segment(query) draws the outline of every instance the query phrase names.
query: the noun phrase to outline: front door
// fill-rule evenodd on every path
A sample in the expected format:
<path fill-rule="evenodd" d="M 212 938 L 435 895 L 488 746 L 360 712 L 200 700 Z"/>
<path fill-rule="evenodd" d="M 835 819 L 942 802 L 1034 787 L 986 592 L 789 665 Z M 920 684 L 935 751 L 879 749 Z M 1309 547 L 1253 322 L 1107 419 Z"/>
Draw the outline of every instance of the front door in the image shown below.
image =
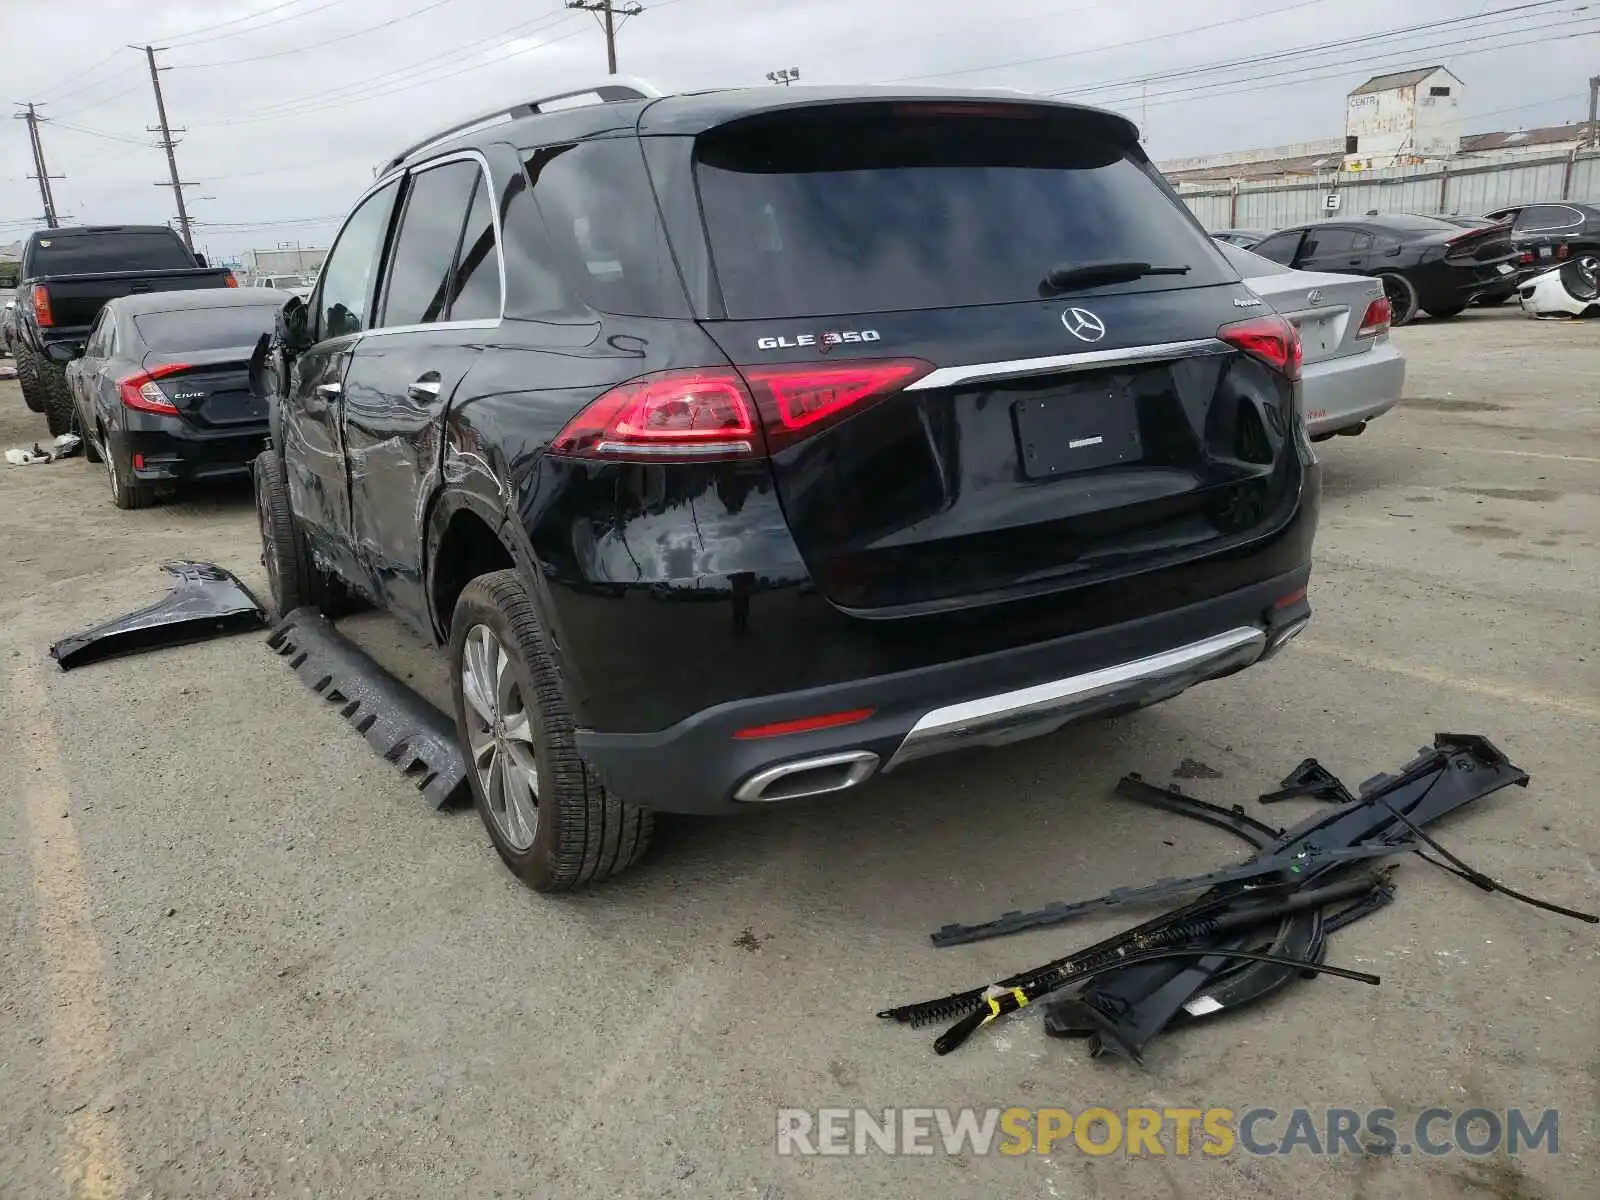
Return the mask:
<path fill-rule="evenodd" d="M 314 549 L 346 570 L 353 566 L 349 488 L 341 426 L 344 382 L 350 359 L 371 321 L 377 266 L 386 241 L 399 184 L 397 179 L 367 197 L 347 220 L 328 258 L 312 303 L 311 325 L 313 344 L 295 359 L 282 412 L 282 436 L 291 505 Z"/>
<path fill-rule="evenodd" d="M 353 356 L 344 391 L 344 434 L 349 464 L 354 538 L 366 576 L 389 610 L 426 637 L 431 630 L 424 580 L 423 530 L 428 504 L 440 485 L 444 417 L 454 393 L 502 317 L 501 280 L 488 178 L 478 158 L 458 155 L 412 173 L 381 283 L 379 317 Z"/>

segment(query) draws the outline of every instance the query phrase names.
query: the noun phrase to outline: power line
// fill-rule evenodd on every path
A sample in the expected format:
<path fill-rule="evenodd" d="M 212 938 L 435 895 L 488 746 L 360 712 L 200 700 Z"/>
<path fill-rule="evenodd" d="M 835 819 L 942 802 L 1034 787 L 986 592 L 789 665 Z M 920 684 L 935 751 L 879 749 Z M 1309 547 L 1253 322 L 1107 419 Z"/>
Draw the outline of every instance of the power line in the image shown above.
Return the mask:
<path fill-rule="evenodd" d="M 88 128 L 64 122 L 59 119 L 54 119 L 50 122 L 57 128 L 71 131 L 112 141 L 121 142 L 146 148 L 151 148 L 151 143 L 147 140 Z"/>
<path fill-rule="evenodd" d="M 309 44 L 253 56 L 206 63 L 176 64 L 187 71 L 231 66 L 262 61 L 294 54 L 300 54 L 370 34 L 414 18 L 453 2 L 455 0 L 431 0 L 428 4 L 400 15 L 367 27 Z"/>
<path fill-rule="evenodd" d="M 1344 64 L 1325 73 L 1307 75 L 1303 71 L 1281 72 L 1275 75 L 1228 82 L 1253 84 L 1245 87 L 1230 87 L 1197 97 L 1180 95 L 1176 92 L 1166 93 L 1150 102 L 1152 106 L 1239 95 L 1349 76 L 1351 69 L 1370 70 L 1392 69 L 1414 60 L 1415 51 L 1409 51 L 1396 58 Z M 1559 32 L 1540 37 L 1454 53 L 1453 57 L 1458 59 L 1528 45 L 1544 44 L 1551 41 L 1600 34 L 1600 27 L 1573 33 Z M 1456 45 L 1467 45 L 1488 39 L 1476 38 L 1422 49 L 1436 50 Z M 1256 83 L 1277 76 L 1288 76 L 1275 83 Z M 1496 37 L 1508 36 L 1512 31 L 1501 31 Z"/>
<path fill-rule="evenodd" d="M 1118 43 L 1103 44 L 1062 53 L 981 66 L 895 78 L 884 82 L 907 82 L 1000 70 L 1076 57 L 1148 44 L 1157 41 L 1203 32 L 1311 7 L 1326 2 L 1326 0 L 1298 0 L 1289 5 L 1197 26 L 1162 33 Z"/>
<path fill-rule="evenodd" d="M 307 105 L 321 107 L 331 102 L 342 102 L 341 95 L 352 98 L 382 81 L 399 82 L 398 76 L 417 82 L 432 81 L 427 71 L 472 57 L 484 46 L 525 35 L 572 18 L 573 14 L 560 10 L 542 17 L 497 31 L 442 55 L 430 55 L 406 64 L 332 88 L 297 97 L 292 97 L 253 109 L 248 121 L 268 119 L 281 112 L 285 115 L 302 109 Z M 226 119 L 221 121 L 198 123 L 199 127 L 245 123 L 238 119 Z M 424 73 L 420 79 L 417 73 L 420 68 Z M 514 51 L 509 57 L 524 51 Z"/>
<path fill-rule="evenodd" d="M 102 107 L 122 97 L 130 94 L 142 88 L 142 82 L 131 85 L 102 99 L 93 101 L 73 109 L 66 115 L 71 116 L 78 116 L 85 112 Z"/>
<path fill-rule="evenodd" d="M 1058 96 L 1074 96 L 1129 86 L 1138 86 L 1248 66 L 1265 64 L 1302 56 L 1344 50 L 1377 41 L 1417 34 L 1431 35 L 1457 24 L 1494 21 L 1505 17 L 1571 0 L 1539 0 L 1489 12 L 1395 28 L 1240 58 L 1228 59 L 1146 75 L 1077 86 L 1049 93 Z"/>
<path fill-rule="evenodd" d="M 485 62 L 470 64 L 457 70 L 412 81 L 402 85 L 367 93 L 341 102 L 344 107 L 352 107 L 437 83 L 527 54 L 535 53 L 584 32 L 581 27 L 531 47 L 516 50 Z M 255 123 L 265 120 L 282 120 L 321 110 L 322 104 L 319 98 L 309 98 L 307 105 L 294 110 L 278 111 L 266 116 L 244 117 L 212 123 L 213 126 L 229 126 Z"/>
<path fill-rule="evenodd" d="M 219 40 L 248 35 L 264 29 L 301 19 L 350 1 L 346 0 L 328 0 L 317 6 L 300 12 L 288 14 L 279 18 L 246 28 L 195 39 L 192 34 L 245 22 L 303 2 L 305 0 L 287 0 L 287 1 L 246 17 L 242 17 L 172 37 L 168 40 L 174 48 L 185 49 Z"/>

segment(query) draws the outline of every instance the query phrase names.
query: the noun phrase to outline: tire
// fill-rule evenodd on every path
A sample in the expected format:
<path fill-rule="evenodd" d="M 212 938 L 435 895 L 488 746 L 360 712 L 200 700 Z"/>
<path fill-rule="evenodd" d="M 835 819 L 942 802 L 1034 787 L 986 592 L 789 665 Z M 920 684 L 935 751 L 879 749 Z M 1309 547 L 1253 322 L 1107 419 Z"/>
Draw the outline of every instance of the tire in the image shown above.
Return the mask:
<path fill-rule="evenodd" d="M 449 662 L 458 737 L 468 760 L 468 775 L 476 806 L 501 860 L 526 884 L 542 894 L 569 891 L 605 880 L 636 863 L 646 851 L 653 833 L 654 815 L 607 792 L 575 750 L 573 722 L 525 585 L 515 570 L 503 570 L 475 578 L 461 593 L 452 617 Z M 508 789 L 496 785 L 493 804 L 486 792 L 493 778 L 504 778 L 495 763 L 521 769 L 515 777 L 526 784 L 531 765 L 534 805 L 531 816 L 507 801 Z M 469 703 L 464 673 L 475 671 L 479 680 L 493 674 L 502 679 L 491 700 L 476 688 L 479 699 Z M 504 670 L 492 673 L 486 665 L 497 650 L 505 656 Z M 525 728 L 527 737 L 507 736 L 507 714 L 512 714 L 509 729 Z"/>
<path fill-rule="evenodd" d="M 1418 309 L 1418 300 L 1415 288 L 1406 278 L 1397 274 L 1388 273 L 1378 276 L 1384 285 L 1386 297 L 1391 301 L 1391 327 L 1399 327 L 1409 324 L 1414 318 Z"/>
<path fill-rule="evenodd" d="M 1465 311 L 1466 305 L 1459 305 L 1445 308 L 1429 308 L 1424 310 L 1432 319 L 1450 319 L 1458 316 Z"/>
<path fill-rule="evenodd" d="M 257 455 L 252 471 L 262 542 L 262 562 L 268 576 L 270 608 L 277 619 L 300 607 L 314 607 L 330 617 L 342 616 L 357 606 L 342 582 L 313 566 L 302 533 L 290 507 L 284 463 L 277 451 L 269 449 Z"/>
<path fill-rule="evenodd" d="M 17 367 L 18 381 L 25 404 L 30 411 L 37 413 L 44 413 L 44 403 L 40 389 L 37 371 L 37 361 L 32 352 L 25 346 L 18 344 L 13 351 Z"/>
<path fill-rule="evenodd" d="M 76 423 L 75 405 L 65 377 L 65 369 L 51 363 L 42 363 L 37 366 L 39 389 L 48 430 L 53 437 L 74 431 Z"/>
<path fill-rule="evenodd" d="M 153 505 L 157 498 L 154 488 L 131 479 L 132 467 L 108 436 L 105 441 L 104 463 L 113 501 L 118 509 L 129 510 L 146 508 Z"/>

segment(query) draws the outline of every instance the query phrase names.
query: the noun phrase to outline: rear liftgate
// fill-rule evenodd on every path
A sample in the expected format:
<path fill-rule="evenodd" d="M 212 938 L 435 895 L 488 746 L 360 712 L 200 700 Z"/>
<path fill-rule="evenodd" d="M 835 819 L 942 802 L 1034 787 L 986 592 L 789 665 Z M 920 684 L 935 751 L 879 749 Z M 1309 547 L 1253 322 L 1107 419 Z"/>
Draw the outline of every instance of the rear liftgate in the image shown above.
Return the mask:
<path fill-rule="evenodd" d="M 466 781 L 466 761 L 460 750 L 453 721 L 338 632 L 329 620 L 314 608 L 300 608 L 288 614 L 269 635 L 268 647 L 285 658 L 306 685 L 338 710 L 385 760 L 399 767 L 435 809 L 466 804 L 471 796 Z"/>

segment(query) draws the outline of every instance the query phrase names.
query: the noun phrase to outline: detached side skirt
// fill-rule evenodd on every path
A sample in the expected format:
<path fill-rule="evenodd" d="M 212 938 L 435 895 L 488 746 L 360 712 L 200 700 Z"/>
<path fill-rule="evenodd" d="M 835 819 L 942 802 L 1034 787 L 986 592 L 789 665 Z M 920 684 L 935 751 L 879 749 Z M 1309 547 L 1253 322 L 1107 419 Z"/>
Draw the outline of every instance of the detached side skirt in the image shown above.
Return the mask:
<path fill-rule="evenodd" d="M 301 608 L 290 613 L 270 633 L 267 646 L 284 658 L 309 688 L 334 706 L 385 760 L 399 767 L 435 809 L 471 802 L 464 760 L 453 721 L 338 632 L 329 620 L 314 608 Z"/>

